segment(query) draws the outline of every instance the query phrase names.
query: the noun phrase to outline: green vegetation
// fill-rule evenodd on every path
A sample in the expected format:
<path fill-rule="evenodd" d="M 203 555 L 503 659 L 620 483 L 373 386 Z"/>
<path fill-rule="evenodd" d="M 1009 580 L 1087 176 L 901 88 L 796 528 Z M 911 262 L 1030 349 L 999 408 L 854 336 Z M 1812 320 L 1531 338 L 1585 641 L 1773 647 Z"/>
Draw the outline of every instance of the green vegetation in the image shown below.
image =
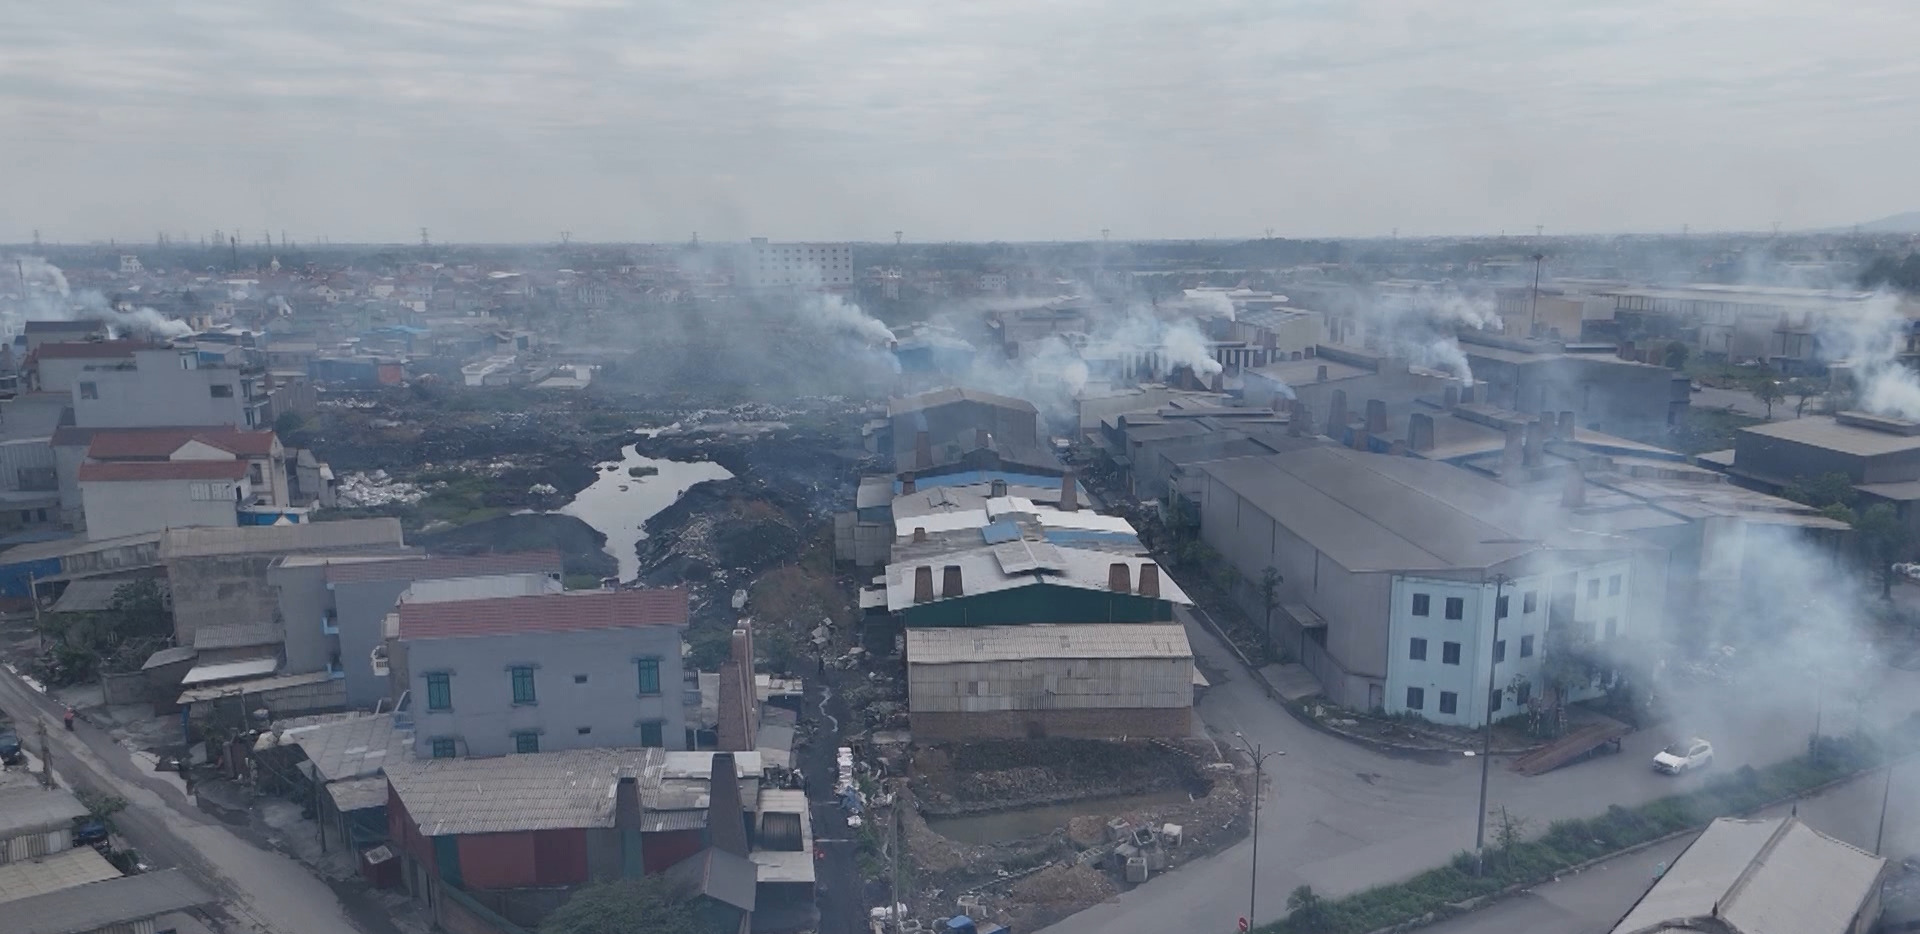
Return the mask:
<path fill-rule="evenodd" d="M 1598 817 L 1553 822 L 1539 839 L 1524 840 L 1526 820 L 1500 809 L 1483 873 L 1476 876 L 1474 854 L 1461 851 L 1450 863 L 1400 883 L 1373 888 L 1333 901 L 1299 890 L 1289 897 L 1290 917 L 1260 928 L 1261 934 L 1358 934 L 1410 920 L 1497 893 L 1513 885 L 1539 883 L 1575 865 L 1673 834 L 1702 827 L 1718 817 L 1745 813 L 1870 768 L 1901 750 L 1884 749 L 1864 737 L 1825 737 L 1808 754 L 1760 769 L 1745 767 L 1716 776 L 1696 791 L 1666 797 L 1632 808 L 1615 805 Z"/>
<path fill-rule="evenodd" d="M 581 888 L 540 924 L 539 934 L 693 934 L 717 930 L 692 904 L 675 892 L 658 875 L 601 883 Z"/>
<path fill-rule="evenodd" d="M 1858 496 L 1849 477 L 1845 473 L 1831 472 L 1811 478 L 1797 477 L 1781 490 L 1784 497 L 1818 508 L 1828 517 L 1852 525 L 1857 533 L 1854 540 L 1856 556 L 1864 569 L 1879 577 L 1883 598 L 1890 599 L 1895 573 L 1892 565 L 1908 558 L 1913 550 L 1908 528 L 1891 504 L 1875 503 L 1862 510 L 1858 509 Z"/>
<path fill-rule="evenodd" d="M 1695 408 L 1687 413 L 1684 425 L 1676 429 L 1667 446 L 1686 454 L 1696 454 L 1733 448 L 1735 433 L 1740 429 L 1761 423 L 1762 419 L 1744 415 L 1721 409 Z"/>
<path fill-rule="evenodd" d="M 35 677 L 48 685 L 58 687 L 93 681 L 101 674 L 138 671 L 150 654 L 171 644 L 173 619 L 168 597 L 156 578 L 141 578 L 118 587 L 105 611 L 79 614 L 46 614 L 38 628 L 47 646 L 30 666 Z"/>

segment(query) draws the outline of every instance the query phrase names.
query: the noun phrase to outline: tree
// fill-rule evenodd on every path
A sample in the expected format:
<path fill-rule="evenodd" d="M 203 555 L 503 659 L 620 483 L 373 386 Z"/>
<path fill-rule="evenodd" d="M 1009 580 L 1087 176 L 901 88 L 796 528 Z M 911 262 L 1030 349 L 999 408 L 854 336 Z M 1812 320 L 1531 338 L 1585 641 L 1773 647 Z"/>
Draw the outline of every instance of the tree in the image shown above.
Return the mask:
<path fill-rule="evenodd" d="M 289 411 L 281 414 L 276 418 L 274 425 L 275 432 L 283 438 L 299 432 L 306 424 L 306 418 L 297 411 Z"/>
<path fill-rule="evenodd" d="M 1664 360 L 1666 367 L 1676 370 L 1680 370 L 1684 368 L 1691 352 L 1685 343 L 1676 340 L 1669 343 L 1666 347 L 1664 353 Z"/>
<path fill-rule="evenodd" d="M 1803 476 L 1795 478 L 1783 488 L 1782 494 L 1787 498 L 1821 509 L 1836 505 L 1850 506 L 1856 494 L 1850 476 L 1840 472 L 1829 472 L 1810 479 Z"/>
<path fill-rule="evenodd" d="M 1495 845 L 1504 860 L 1510 860 L 1514 848 L 1524 842 L 1528 821 L 1524 818 L 1510 812 L 1504 805 L 1497 810 L 1494 833 Z"/>
<path fill-rule="evenodd" d="M 1285 578 L 1272 566 L 1268 566 L 1261 573 L 1259 588 L 1262 605 L 1265 612 L 1264 629 L 1267 648 L 1270 655 L 1274 654 L 1272 627 L 1272 616 L 1279 603 L 1279 590 Z"/>
<path fill-rule="evenodd" d="M 1824 393 L 1824 388 L 1817 381 L 1802 377 L 1789 380 L 1784 388 L 1786 394 L 1795 397 L 1795 418 L 1804 417 L 1805 410 L 1809 401 L 1820 396 Z"/>
<path fill-rule="evenodd" d="M 1880 503 L 1869 507 L 1861 513 L 1855 528 L 1860 537 L 1862 553 L 1868 564 L 1876 569 L 1881 579 L 1883 599 L 1891 599 L 1891 589 L 1895 574 L 1892 566 L 1905 556 L 1909 542 L 1909 534 L 1905 524 L 1890 504 Z"/>
<path fill-rule="evenodd" d="M 540 924 L 540 934 L 684 934 L 705 929 L 690 906 L 657 875 L 591 885 L 581 888 Z"/>
<path fill-rule="evenodd" d="M 1767 374 L 1764 378 L 1757 379 L 1754 383 L 1752 393 L 1765 407 L 1766 419 L 1771 420 L 1774 404 L 1781 401 L 1785 395 L 1783 389 L 1778 380 L 1771 378 L 1771 374 Z"/>
<path fill-rule="evenodd" d="M 1327 911 L 1324 899 L 1312 890 L 1311 886 L 1302 884 L 1288 894 L 1286 902 L 1290 920 L 1298 927 L 1302 926 L 1309 930 L 1314 930 L 1325 924 Z"/>

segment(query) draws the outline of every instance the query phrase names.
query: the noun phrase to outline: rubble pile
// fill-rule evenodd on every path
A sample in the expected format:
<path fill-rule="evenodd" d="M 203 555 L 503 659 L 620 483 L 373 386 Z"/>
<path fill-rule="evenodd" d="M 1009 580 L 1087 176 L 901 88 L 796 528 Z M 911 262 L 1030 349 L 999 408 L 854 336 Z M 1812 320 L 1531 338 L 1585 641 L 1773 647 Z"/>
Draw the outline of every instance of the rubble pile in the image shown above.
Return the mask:
<path fill-rule="evenodd" d="M 365 507 L 398 504 L 406 505 L 417 503 L 427 496 L 431 490 L 418 484 L 395 480 L 383 468 L 369 472 L 350 472 L 340 478 L 336 492 L 338 504 L 344 508 Z"/>

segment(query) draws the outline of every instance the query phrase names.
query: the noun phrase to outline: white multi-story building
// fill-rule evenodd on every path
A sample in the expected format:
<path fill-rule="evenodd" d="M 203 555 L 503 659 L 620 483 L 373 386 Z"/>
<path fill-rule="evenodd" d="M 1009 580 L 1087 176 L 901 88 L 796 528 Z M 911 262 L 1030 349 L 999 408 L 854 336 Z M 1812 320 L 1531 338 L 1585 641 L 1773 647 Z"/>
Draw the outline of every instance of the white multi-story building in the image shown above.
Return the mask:
<path fill-rule="evenodd" d="M 853 285 L 852 246 L 847 243 L 775 243 L 763 238 L 753 238 L 747 246 L 741 262 L 742 283 L 752 289 L 846 289 Z"/>

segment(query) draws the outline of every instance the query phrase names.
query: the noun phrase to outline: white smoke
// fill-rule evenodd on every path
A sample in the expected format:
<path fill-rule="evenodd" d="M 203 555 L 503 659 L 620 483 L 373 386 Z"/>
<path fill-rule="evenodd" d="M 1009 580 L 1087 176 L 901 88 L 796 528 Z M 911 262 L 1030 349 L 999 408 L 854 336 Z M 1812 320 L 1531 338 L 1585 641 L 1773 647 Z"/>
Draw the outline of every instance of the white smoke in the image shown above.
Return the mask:
<path fill-rule="evenodd" d="M 823 294 L 802 299 L 797 308 L 798 317 L 833 331 L 850 334 L 872 344 L 884 344 L 895 339 L 893 332 L 882 322 L 868 314 L 858 306 L 833 294 Z"/>
<path fill-rule="evenodd" d="M 1160 335 L 1159 345 L 1170 367 L 1188 366 L 1197 376 L 1205 378 L 1221 372 L 1225 368 L 1212 355 L 1209 341 L 1193 321 L 1184 319 L 1165 326 Z"/>
<path fill-rule="evenodd" d="M 285 299 L 281 296 L 275 295 L 270 300 L 276 311 L 280 316 L 291 317 L 293 314 L 293 310 Z"/>
<path fill-rule="evenodd" d="M 1235 308 L 1232 301 L 1224 291 L 1217 289 L 1189 289 L 1184 291 L 1184 305 L 1204 317 L 1222 317 L 1229 321 L 1237 321 Z"/>
<path fill-rule="evenodd" d="M 1457 375 L 1468 387 L 1475 384 L 1469 362 L 1458 341 L 1458 329 L 1499 330 L 1504 326 L 1490 299 L 1466 296 L 1450 285 L 1422 288 L 1407 297 L 1372 303 L 1355 320 L 1361 342 L 1380 351 L 1407 358 L 1418 365 L 1446 370 Z"/>
<path fill-rule="evenodd" d="M 1899 312 L 1897 297 L 1882 291 L 1858 306 L 1824 317 L 1819 335 L 1821 355 L 1832 362 L 1847 361 L 1850 365 L 1860 407 L 1869 412 L 1920 421 L 1920 375 L 1900 362 L 1898 355 L 1904 347 L 1911 323 Z"/>
<path fill-rule="evenodd" d="M 150 307 L 123 305 L 117 307 L 96 290 L 72 291 L 67 278 L 59 268 L 39 257 L 20 256 L 9 259 L 16 272 L 24 281 L 25 292 L 20 302 L 0 312 L 0 323 L 10 336 L 19 332 L 27 320 L 95 320 L 106 324 L 110 334 L 130 333 L 152 338 L 169 339 L 190 335 L 193 329 L 184 322 L 169 317 Z"/>

